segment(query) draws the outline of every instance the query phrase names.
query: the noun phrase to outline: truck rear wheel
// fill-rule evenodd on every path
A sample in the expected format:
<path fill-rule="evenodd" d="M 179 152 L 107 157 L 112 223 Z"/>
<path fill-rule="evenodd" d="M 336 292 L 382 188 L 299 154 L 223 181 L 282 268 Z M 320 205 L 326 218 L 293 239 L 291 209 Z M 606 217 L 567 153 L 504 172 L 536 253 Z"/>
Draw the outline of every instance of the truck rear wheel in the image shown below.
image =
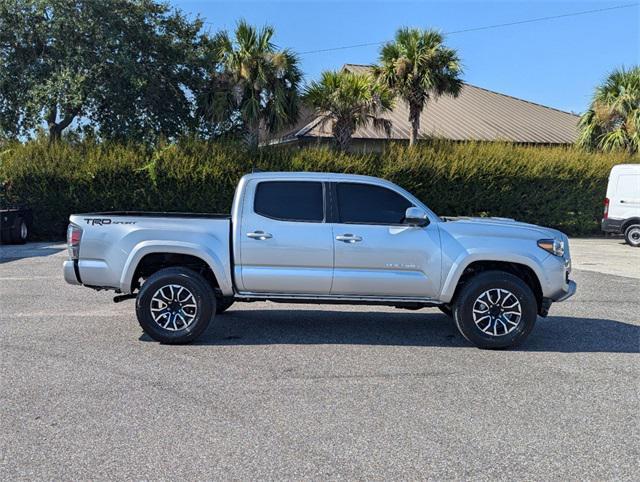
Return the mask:
<path fill-rule="evenodd" d="M 216 311 L 216 301 L 214 293 L 208 282 L 199 274 L 186 268 L 172 267 L 160 270 L 152 275 L 144 282 L 136 299 L 136 312 L 138 320 L 145 333 L 155 340 L 162 343 L 173 344 L 189 343 L 199 337 L 207 328 Z"/>
<path fill-rule="evenodd" d="M 459 330 L 466 339 L 480 348 L 489 349 L 497 349 L 515 346 L 524 341 L 533 329 L 537 316 L 537 301 L 531 289 L 523 280 L 512 274 L 500 271 L 488 271 L 479 274 L 472 278 L 463 286 L 454 303 L 454 319 Z"/>
<path fill-rule="evenodd" d="M 640 247 L 640 224 L 634 224 L 627 227 L 624 233 L 625 241 L 631 246 L 636 247 Z"/>

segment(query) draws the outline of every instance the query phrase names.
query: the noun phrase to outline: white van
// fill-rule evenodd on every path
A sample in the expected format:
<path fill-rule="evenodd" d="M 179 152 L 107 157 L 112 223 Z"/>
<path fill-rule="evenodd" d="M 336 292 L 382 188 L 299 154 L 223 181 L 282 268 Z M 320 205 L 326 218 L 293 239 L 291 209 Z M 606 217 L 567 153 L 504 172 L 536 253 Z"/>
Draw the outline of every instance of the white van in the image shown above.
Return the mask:
<path fill-rule="evenodd" d="M 604 215 L 602 221 L 602 231 L 610 233 L 623 233 L 626 241 L 630 246 L 640 247 L 640 164 L 621 164 L 613 167 L 610 173 L 604 206 Z"/>

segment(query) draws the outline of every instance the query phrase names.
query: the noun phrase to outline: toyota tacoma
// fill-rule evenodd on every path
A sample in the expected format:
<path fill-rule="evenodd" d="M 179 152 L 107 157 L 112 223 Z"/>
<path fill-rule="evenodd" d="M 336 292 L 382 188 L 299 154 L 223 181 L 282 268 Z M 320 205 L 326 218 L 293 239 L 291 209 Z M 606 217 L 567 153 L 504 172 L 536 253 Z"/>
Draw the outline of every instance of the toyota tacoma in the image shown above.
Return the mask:
<path fill-rule="evenodd" d="M 504 348 L 519 344 L 531 333 L 538 315 L 546 316 L 552 303 L 567 299 L 575 293 L 576 283 L 570 279 L 571 261 L 567 236 L 559 231 L 502 218 L 440 218 L 413 195 L 387 180 L 358 175 L 284 172 L 248 174 L 239 181 L 230 215 L 135 212 L 107 212 L 71 215 L 68 230 L 69 257 L 63 268 L 67 283 L 116 291 L 116 301 L 134 297 L 138 322 L 149 337 L 164 343 L 185 343 L 195 340 L 206 330 L 211 321 L 235 303 L 257 301 L 383 305 L 412 309 L 435 306 L 452 318 L 463 337 L 480 348 Z"/>

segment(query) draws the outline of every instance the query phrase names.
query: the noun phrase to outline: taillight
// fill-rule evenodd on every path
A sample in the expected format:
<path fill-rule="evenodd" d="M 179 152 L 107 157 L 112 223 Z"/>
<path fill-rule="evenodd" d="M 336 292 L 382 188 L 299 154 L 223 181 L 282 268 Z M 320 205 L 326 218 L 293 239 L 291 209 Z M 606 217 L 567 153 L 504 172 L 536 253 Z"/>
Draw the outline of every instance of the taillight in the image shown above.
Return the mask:
<path fill-rule="evenodd" d="M 79 259 L 79 250 L 82 233 L 82 229 L 78 226 L 74 224 L 69 224 L 67 232 L 67 240 L 68 252 L 71 259 Z"/>
<path fill-rule="evenodd" d="M 609 200 L 610 199 L 606 198 L 604 200 L 604 208 L 603 219 L 607 219 L 608 217 L 609 204 Z"/>

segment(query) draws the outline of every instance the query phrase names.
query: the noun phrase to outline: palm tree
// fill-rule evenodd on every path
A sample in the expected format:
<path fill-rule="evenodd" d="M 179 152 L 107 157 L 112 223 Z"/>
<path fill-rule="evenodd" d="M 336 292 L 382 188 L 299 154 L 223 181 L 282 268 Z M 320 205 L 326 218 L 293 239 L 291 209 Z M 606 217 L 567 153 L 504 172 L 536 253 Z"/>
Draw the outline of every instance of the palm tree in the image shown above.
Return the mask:
<path fill-rule="evenodd" d="M 640 67 L 636 66 L 628 70 L 622 68 L 613 71 L 602 85 L 597 87 L 590 108 L 582 116 L 579 123 L 580 133 L 577 144 L 588 149 L 600 149 L 604 151 L 625 150 L 634 153 L 640 151 Z"/>
<path fill-rule="evenodd" d="M 457 96 L 462 86 L 460 76 L 462 72 L 461 63 L 455 50 L 444 46 L 442 33 L 432 30 L 423 31 L 419 29 L 401 28 L 396 33 L 394 40 L 383 45 L 379 59 L 380 65 L 374 67 L 374 75 L 391 89 L 397 95 L 407 102 L 409 109 L 409 121 L 412 127 L 408 144 L 412 145 L 417 141 L 420 125 L 420 116 L 428 100 L 446 94 Z"/>
<path fill-rule="evenodd" d="M 206 108 L 210 118 L 216 122 L 226 123 L 240 121 L 249 147 L 256 148 L 259 143 L 260 128 L 264 128 L 270 132 L 279 130 L 297 121 L 299 105 L 299 87 L 302 77 L 297 56 L 288 49 L 280 50 L 271 42 L 275 30 L 270 26 L 255 28 L 242 20 L 238 23 L 232 39 L 225 31 L 216 36 L 222 72 L 214 77 Z"/>
<path fill-rule="evenodd" d="M 376 82 L 372 75 L 354 73 L 347 70 L 341 71 L 327 71 L 323 73 L 320 81 L 312 81 L 306 89 L 304 95 L 305 102 L 316 109 L 317 113 L 321 116 L 323 123 L 332 122 L 332 131 L 336 145 L 343 150 L 347 149 L 354 133 L 358 127 L 370 124 L 375 128 L 384 131 L 390 136 L 391 121 L 380 116 L 393 108 L 393 93 L 385 86 Z"/>

